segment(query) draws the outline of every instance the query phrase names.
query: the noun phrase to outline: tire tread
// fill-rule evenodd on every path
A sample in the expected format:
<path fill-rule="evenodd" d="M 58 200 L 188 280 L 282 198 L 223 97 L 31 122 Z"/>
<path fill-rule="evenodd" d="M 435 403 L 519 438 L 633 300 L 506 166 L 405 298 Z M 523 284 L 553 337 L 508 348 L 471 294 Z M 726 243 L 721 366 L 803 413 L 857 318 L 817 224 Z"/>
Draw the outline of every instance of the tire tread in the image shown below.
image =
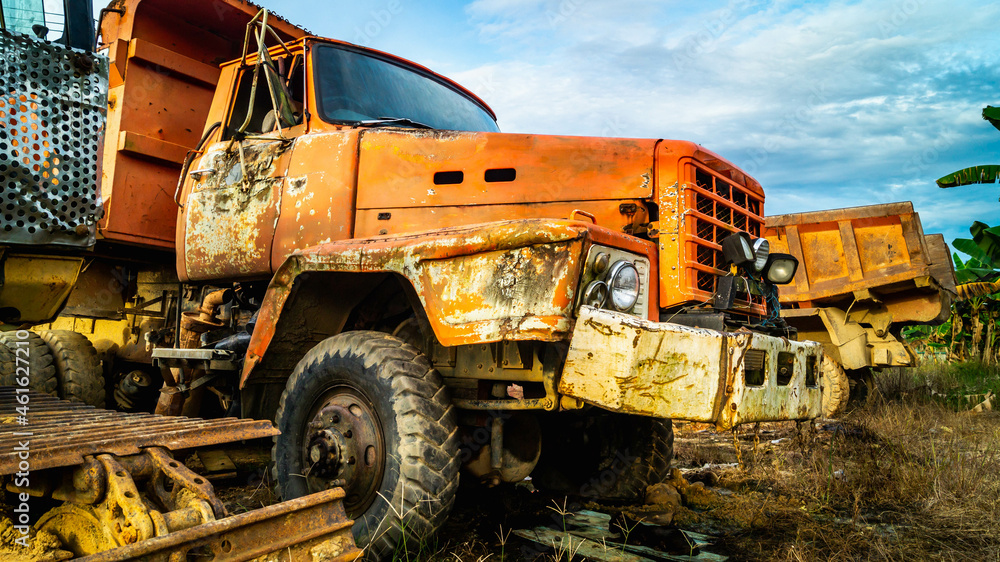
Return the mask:
<path fill-rule="evenodd" d="M 104 408 L 106 395 L 105 382 L 99 357 L 92 343 L 82 334 L 68 330 L 49 330 L 40 333 L 41 338 L 47 345 L 52 355 L 59 387 L 60 398 L 77 401 L 99 408 Z"/>
<path fill-rule="evenodd" d="M 399 437 L 399 450 L 393 453 L 400 458 L 400 476 L 391 497 L 384 499 L 390 503 L 389 519 L 395 519 L 366 547 L 377 556 L 393 553 L 403 542 L 405 530 L 407 545 L 417 544 L 431 535 L 444 523 L 453 504 L 459 476 L 458 449 L 458 433 L 455 412 L 441 378 L 418 349 L 396 338 L 380 332 L 355 331 L 343 333 L 323 341 L 306 354 L 287 382 L 286 389 L 295 388 L 308 373 L 310 369 L 302 367 L 329 358 L 361 357 L 366 370 L 389 382 L 396 398 L 393 403 Z M 280 398 L 276 417 L 279 421 L 298 405 L 289 402 L 287 389 Z M 278 495 L 286 499 L 275 467 L 274 472 Z M 277 437 L 273 456 L 277 458 Z"/>
<path fill-rule="evenodd" d="M 39 334 L 29 331 L 28 346 L 29 389 L 59 397 L 58 388 L 57 369 L 53 355 L 46 343 Z M 9 386 L 15 386 L 17 349 L 14 343 L 20 341 L 15 332 L 1 332 L 0 341 L 6 348 L 12 356 L 9 370 L 5 366 L 0 373 L 0 385 Z"/>

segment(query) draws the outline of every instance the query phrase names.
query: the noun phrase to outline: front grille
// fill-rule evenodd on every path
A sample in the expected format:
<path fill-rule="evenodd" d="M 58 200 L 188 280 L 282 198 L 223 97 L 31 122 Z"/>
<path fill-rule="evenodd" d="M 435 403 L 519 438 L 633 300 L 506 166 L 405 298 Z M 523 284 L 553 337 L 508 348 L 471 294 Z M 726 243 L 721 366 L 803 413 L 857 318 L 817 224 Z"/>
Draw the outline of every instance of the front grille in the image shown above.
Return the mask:
<path fill-rule="evenodd" d="M 715 292 L 717 278 L 725 274 L 720 242 L 735 231 L 744 231 L 755 237 L 760 237 L 764 221 L 762 216 L 763 198 L 738 182 L 726 177 L 724 173 L 718 173 L 692 163 L 686 166 L 685 174 L 687 187 L 685 202 L 687 207 L 685 228 L 687 248 L 684 253 L 690 288 L 706 300 Z"/>

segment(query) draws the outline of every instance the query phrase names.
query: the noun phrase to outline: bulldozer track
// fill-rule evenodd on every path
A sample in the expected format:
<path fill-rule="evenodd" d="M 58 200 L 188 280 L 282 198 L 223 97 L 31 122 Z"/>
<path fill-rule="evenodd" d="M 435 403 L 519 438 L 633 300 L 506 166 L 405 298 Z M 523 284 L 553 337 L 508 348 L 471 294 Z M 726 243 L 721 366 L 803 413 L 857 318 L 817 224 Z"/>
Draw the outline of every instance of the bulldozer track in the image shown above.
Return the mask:
<path fill-rule="evenodd" d="M 30 441 L 32 471 L 82 464 L 86 456 L 100 454 L 133 455 L 148 447 L 161 447 L 174 451 L 274 436 L 280 432 L 269 421 L 243 420 L 230 418 L 207 420 L 195 418 L 169 417 L 150 414 L 125 413 L 98 409 L 76 402 L 71 402 L 33 391 L 28 391 L 27 416 L 22 416 L 17 409 L 20 405 L 15 387 L 0 387 L 0 476 L 18 472 L 19 459 L 15 447 L 26 440 Z"/>

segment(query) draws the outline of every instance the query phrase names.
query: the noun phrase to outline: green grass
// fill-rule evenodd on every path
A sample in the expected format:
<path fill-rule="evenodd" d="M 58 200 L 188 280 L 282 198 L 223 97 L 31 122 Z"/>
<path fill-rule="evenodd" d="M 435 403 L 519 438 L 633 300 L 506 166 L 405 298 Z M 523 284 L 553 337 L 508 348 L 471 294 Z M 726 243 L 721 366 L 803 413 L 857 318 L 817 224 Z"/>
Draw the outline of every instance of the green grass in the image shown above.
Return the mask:
<path fill-rule="evenodd" d="M 888 369 L 876 374 L 877 385 L 884 398 L 890 400 L 910 400 L 935 402 L 957 411 L 967 410 L 982 402 L 988 394 L 1000 395 L 1000 366 L 988 365 L 978 361 L 968 361 L 959 363 L 926 365 L 913 369 L 902 368 Z M 1000 408 L 1000 400 L 994 400 L 994 405 Z"/>

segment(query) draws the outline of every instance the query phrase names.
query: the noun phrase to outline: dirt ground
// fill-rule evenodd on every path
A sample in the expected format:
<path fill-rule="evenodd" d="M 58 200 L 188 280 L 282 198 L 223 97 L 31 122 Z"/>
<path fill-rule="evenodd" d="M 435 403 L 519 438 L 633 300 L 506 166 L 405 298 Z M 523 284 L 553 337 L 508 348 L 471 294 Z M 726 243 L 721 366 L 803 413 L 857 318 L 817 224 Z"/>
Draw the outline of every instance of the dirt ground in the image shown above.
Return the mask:
<path fill-rule="evenodd" d="M 489 489 L 464 479 L 455 509 L 437 537 L 420 546 L 420 552 L 398 555 L 399 560 L 447 561 L 598 560 L 1000 560 L 1000 414 L 955 412 L 932 403 L 880 402 L 854 410 L 840 420 L 820 420 L 812 424 L 772 423 L 721 433 L 705 424 L 675 423 L 674 476 L 669 486 L 653 491 L 655 505 L 596 503 L 585 499 L 557 496 L 535 490 L 529 481 Z M 268 445 L 230 450 L 239 475 L 216 484 L 227 506 L 234 514 L 276 501 L 267 480 Z M 573 531 L 569 546 L 557 539 L 527 540 L 525 534 L 537 539 L 543 534 Z M 582 535 L 600 546 L 596 551 L 577 550 Z M 198 459 L 191 457 L 187 463 L 198 470 Z"/>
<path fill-rule="evenodd" d="M 927 560 L 1000 560 L 1000 413 L 959 411 L 929 400 L 878 400 L 849 412 L 843 419 L 749 425 L 732 432 L 718 432 L 710 425 L 674 422 L 674 459 L 669 480 L 649 490 L 646 502 L 618 503 L 555 495 L 536 490 L 530 480 L 488 489 L 464 476 L 454 511 L 436 538 L 419 545 L 419 552 L 399 553 L 397 560 L 416 561 L 656 560 Z M 231 514 L 241 513 L 277 502 L 269 475 L 270 441 L 258 441 L 224 448 L 235 468 L 220 477 L 210 475 L 198 454 L 184 456 L 185 463 L 197 472 L 207 474 Z M 25 560 L 37 559 L 37 553 L 14 552 Z"/>

